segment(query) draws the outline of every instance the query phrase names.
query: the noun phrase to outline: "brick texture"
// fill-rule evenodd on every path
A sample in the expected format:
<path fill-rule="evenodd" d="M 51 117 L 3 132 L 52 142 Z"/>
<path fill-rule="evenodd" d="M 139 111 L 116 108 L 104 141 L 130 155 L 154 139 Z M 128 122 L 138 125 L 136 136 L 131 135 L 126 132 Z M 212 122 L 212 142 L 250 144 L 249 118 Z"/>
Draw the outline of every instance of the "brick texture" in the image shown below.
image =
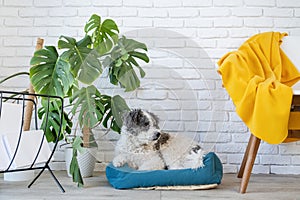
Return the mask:
<path fill-rule="evenodd" d="M 0 0 L 0 79 L 13 73 L 28 70 L 29 62 L 34 50 L 36 38 L 41 37 L 45 39 L 45 45 L 56 45 L 59 35 L 68 35 L 77 38 L 84 35 L 83 26 L 93 12 L 105 18 L 113 18 L 119 26 L 121 33 L 134 38 L 147 44 L 151 61 L 148 65 L 142 64 L 147 76 L 141 80 L 141 88 L 134 92 L 125 94 L 118 88 L 112 87 L 102 78 L 95 84 L 103 89 L 103 93 L 124 95 L 131 107 L 149 109 L 158 115 L 161 119 L 161 125 L 165 131 L 177 133 L 182 132 L 199 140 L 202 147 L 215 152 L 219 155 L 224 165 L 224 172 L 237 172 L 249 137 L 249 131 L 235 112 L 235 108 L 227 93 L 222 87 L 222 81 L 216 71 L 215 63 L 223 54 L 236 49 L 249 37 L 259 32 L 280 30 L 295 36 L 300 34 L 300 0 L 208 0 L 204 1 L 186 0 L 88 0 L 84 1 L 80 0 Z M 299 143 L 295 143 L 280 145 L 271 145 L 262 143 L 253 171 L 255 173 L 300 174 L 300 148 Z M 106 163 L 110 162 L 113 157 L 113 150 L 118 134 L 110 133 L 104 137 L 99 129 L 94 130 L 99 137 L 99 152 L 97 157 L 99 162 Z M 21 90 L 30 83 L 25 76 L 18 80 L 12 80 L 0 86 L 0 89 Z M 55 157 L 55 168 L 60 170 L 64 165 L 63 150 L 59 149 Z"/>

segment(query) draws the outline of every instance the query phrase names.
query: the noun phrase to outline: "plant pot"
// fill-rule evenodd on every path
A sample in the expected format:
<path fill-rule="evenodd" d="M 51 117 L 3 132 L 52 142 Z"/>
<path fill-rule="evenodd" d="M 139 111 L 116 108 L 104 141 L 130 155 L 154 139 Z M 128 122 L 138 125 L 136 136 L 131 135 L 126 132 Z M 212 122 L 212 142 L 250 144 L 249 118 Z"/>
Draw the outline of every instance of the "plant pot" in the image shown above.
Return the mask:
<path fill-rule="evenodd" d="M 25 181 L 32 180 L 34 177 L 34 170 L 26 170 L 28 171 L 24 171 L 12 172 L 4 173 L 4 180 L 7 181 Z"/>
<path fill-rule="evenodd" d="M 93 176 L 93 172 L 95 167 L 96 159 L 93 155 L 92 151 L 93 152 L 97 150 L 97 148 L 85 148 L 85 150 L 81 155 L 78 151 L 78 154 L 77 159 L 80 171 L 83 178 L 89 177 Z M 73 153 L 73 149 L 71 148 L 66 148 L 65 151 L 65 159 L 67 171 L 68 176 L 71 177 L 73 176 L 70 173 L 70 164 L 72 159 Z"/>

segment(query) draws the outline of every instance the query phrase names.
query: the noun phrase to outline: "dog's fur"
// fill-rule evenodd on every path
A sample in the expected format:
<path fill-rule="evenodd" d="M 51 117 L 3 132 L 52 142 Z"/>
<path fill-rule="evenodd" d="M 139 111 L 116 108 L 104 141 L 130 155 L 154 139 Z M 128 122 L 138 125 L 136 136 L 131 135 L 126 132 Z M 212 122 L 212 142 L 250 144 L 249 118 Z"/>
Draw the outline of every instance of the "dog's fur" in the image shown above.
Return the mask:
<path fill-rule="evenodd" d="M 191 139 L 181 136 L 162 132 L 158 126 L 159 120 L 157 116 L 150 112 L 139 109 L 134 109 L 124 115 L 120 139 L 118 141 L 115 150 L 115 157 L 112 164 L 116 167 L 120 167 L 127 163 L 131 167 L 140 170 L 176 169 L 192 168 L 194 169 L 203 166 L 203 160 L 204 152 L 198 144 Z"/>

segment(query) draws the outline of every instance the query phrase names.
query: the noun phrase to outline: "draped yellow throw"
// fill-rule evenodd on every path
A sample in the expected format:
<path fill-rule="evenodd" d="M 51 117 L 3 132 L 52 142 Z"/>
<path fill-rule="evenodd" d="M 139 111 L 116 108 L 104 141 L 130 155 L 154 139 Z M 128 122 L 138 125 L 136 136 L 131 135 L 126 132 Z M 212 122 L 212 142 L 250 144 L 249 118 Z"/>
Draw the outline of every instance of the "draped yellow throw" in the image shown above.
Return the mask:
<path fill-rule="evenodd" d="M 291 86 L 300 79 L 300 73 L 281 49 L 282 38 L 287 35 L 286 33 L 272 32 L 267 32 L 255 35 L 249 39 L 236 51 L 228 53 L 221 58 L 218 62 L 219 67 L 218 71 L 222 77 L 223 85 L 226 89 L 235 104 L 237 113 L 255 136 L 271 144 L 278 144 L 284 141 L 288 134 L 288 124 L 290 109 L 293 93 Z"/>

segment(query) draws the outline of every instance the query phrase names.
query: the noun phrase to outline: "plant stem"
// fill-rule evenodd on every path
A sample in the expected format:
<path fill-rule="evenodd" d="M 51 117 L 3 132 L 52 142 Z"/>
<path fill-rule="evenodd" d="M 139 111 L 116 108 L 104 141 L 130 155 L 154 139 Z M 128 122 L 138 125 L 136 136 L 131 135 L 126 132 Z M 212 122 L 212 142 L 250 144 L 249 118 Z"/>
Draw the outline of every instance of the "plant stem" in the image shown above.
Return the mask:
<path fill-rule="evenodd" d="M 90 132 L 91 132 L 90 128 L 85 125 L 84 125 L 82 130 L 83 134 L 83 147 L 89 147 L 89 143 L 91 142 L 89 140 L 90 136 Z"/>

